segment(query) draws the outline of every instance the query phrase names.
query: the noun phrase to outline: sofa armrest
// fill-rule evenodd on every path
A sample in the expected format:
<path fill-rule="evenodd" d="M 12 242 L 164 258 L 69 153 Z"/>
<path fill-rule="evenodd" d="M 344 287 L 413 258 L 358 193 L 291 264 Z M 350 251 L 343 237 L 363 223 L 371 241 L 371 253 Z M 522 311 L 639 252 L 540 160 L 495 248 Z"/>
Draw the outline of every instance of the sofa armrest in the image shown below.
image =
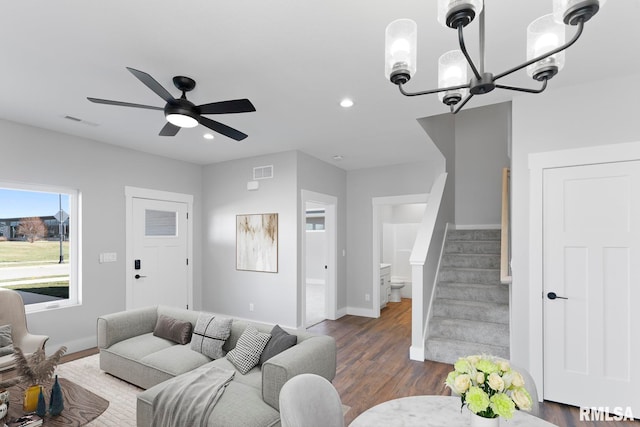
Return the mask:
<path fill-rule="evenodd" d="M 97 322 L 97 342 L 98 348 L 107 348 L 116 343 L 136 336 L 152 332 L 157 322 L 157 307 L 147 307 L 145 308 L 137 309 L 109 314 L 98 317 Z"/>
<path fill-rule="evenodd" d="M 311 373 L 319 375 L 330 381 L 334 379 L 336 372 L 336 346 L 335 339 L 329 336 L 319 335 L 304 340 L 292 347 L 266 361 L 262 366 L 262 395 L 265 402 L 279 411 L 279 395 L 282 387 L 290 378 L 303 373 Z"/>

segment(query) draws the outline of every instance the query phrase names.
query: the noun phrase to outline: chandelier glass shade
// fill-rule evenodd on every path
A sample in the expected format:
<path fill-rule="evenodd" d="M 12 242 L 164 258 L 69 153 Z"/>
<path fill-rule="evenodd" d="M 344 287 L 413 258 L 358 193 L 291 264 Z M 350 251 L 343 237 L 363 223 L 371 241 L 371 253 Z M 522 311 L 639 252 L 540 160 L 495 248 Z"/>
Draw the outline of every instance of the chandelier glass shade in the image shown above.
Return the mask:
<path fill-rule="evenodd" d="M 496 88 L 529 93 L 541 93 L 546 89 L 548 81 L 564 68 L 565 60 L 565 50 L 575 43 L 582 34 L 585 22 L 592 18 L 606 2 L 606 0 L 553 0 L 553 13 L 536 19 L 527 27 L 527 61 L 497 75 L 484 70 L 485 55 L 484 48 L 485 32 L 484 19 L 485 9 L 484 0 L 438 0 L 438 20 L 442 25 L 456 30 L 460 49 L 447 52 L 440 57 L 438 65 L 438 88 L 419 92 L 407 92 L 403 87 L 417 72 L 417 24 L 411 19 L 399 19 L 392 22 L 387 26 L 385 36 L 385 77 L 398 86 L 401 93 L 406 96 L 416 96 L 437 93 L 439 98 L 454 114 L 460 111 L 468 101 L 475 96 L 491 92 Z M 466 48 L 463 29 L 477 17 L 479 20 L 479 47 L 480 57 L 477 64 L 473 61 Z M 497 80 L 526 68 L 527 75 L 542 84 L 539 88 L 526 88 L 499 84 Z M 576 30 L 570 40 L 566 41 L 565 32 L 566 26 L 575 26 Z M 467 77 L 468 69 L 471 69 L 471 79 Z"/>

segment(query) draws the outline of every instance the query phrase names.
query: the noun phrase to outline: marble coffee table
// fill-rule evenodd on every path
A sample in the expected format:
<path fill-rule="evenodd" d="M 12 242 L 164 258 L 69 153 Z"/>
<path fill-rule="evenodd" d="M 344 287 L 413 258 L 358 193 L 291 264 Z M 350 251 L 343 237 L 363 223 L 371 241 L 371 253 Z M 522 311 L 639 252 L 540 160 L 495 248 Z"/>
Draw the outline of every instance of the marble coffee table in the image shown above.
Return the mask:
<path fill-rule="evenodd" d="M 388 401 L 369 409 L 360 414 L 348 427 L 465 427 L 470 426 L 471 413 L 466 408 L 461 411 L 460 398 L 447 396 L 411 396 Z M 500 427 L 554 427 L 555 425 L 522 411 L 517 411 L 511 420 L 500 419 Z"/>

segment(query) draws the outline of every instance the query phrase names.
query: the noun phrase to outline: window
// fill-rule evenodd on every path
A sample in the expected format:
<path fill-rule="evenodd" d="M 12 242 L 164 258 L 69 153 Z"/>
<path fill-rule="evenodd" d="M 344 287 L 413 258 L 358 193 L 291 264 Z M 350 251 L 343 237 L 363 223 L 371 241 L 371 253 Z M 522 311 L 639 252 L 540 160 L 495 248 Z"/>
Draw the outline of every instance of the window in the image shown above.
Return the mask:
<path fill-rule="evenodd" d="M 79 243 L 79 193 L 74 190 L 33 185 L 20 187 L 0 184 L 0 287 L 10 288 L 20 292 L 28 312 L 79 304 L 79 270 L 78 265 Z"/>
<path fill-rule="evenodd" d="M 311 210 L 306 210 L 306 231 L 324 231 L 325 227 L 325 213 L 324 209 L 315 209 Z"/>

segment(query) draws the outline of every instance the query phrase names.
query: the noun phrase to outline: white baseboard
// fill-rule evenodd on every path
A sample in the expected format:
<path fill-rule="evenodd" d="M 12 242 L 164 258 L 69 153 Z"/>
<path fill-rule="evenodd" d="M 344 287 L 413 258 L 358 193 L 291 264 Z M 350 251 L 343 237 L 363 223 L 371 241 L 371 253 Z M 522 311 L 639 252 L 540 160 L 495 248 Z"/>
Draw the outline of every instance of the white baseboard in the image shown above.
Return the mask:
<path fill-rule="evenodd" d="M 420 347 L 420 348 L 413 346 L 410 347 L 410 352 L 409 356 L 410 360 L 423 361 L 425 360 L 425 351 L 424 347 Z"/>
<path fill-rule="evenodd" d="M 452 228 L 456 230 L 490 230 L 501 229 L 501 225 L 499 224 L 486 224 L 474 225 L 470 225 L 466 224 L 468 225 L 453 225 L 453 228 L 450 224 L 450 229 Z"/>
<path fill-rule="evenodd" d="M 356 307 L 347 307 L 345 312 L 349 315 L 352 315 L 364 317 L 376 318 L 376 316 L 373 310 L 374 309 L 368 309 Z"/>
<path fill-rule="evenodd" d="M 76 340 L 64 342 L 57 342 L 49 340 L 46 344 L 46 349 L 47 355 L 56 351 L 62 346 L 68 347 L 67 348 L 66 354 L 77 352 L 97 347 L 97 338 L 94 334 L 93 336 L 85 337 Z"/>

